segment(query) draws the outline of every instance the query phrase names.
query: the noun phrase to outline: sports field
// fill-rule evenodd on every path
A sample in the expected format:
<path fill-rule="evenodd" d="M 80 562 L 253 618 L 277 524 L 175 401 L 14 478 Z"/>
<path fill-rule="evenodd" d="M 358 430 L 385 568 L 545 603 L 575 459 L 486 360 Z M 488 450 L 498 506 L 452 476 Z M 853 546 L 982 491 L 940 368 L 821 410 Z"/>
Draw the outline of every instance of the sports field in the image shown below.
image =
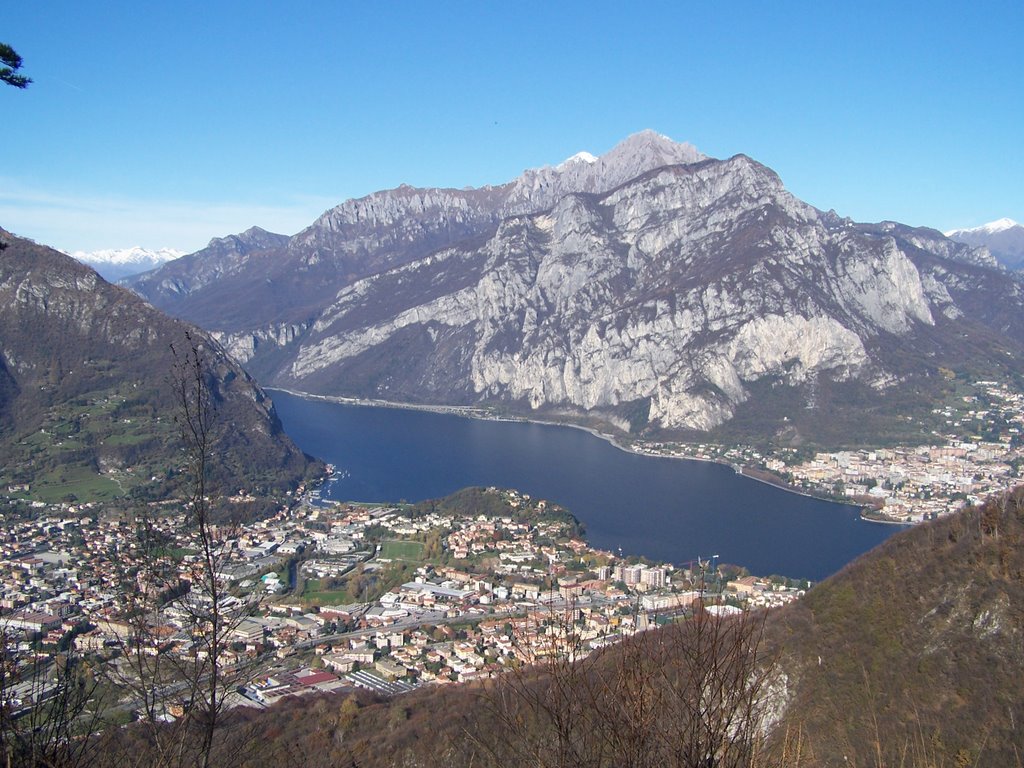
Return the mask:
<path fill-rule="evenodd" d="M 382 542 L 380 557 L 393 560 L 422 561 L 423 556 L 424 544 L 421 542 L 405 540 L 390 540 Z"/>

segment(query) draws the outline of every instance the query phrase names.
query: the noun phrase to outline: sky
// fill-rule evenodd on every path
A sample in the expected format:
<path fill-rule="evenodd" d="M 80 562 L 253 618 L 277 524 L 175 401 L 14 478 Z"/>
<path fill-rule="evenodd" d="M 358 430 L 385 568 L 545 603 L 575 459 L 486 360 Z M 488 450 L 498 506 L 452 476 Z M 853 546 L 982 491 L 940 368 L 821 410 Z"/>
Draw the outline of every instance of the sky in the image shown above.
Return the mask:
<path fill-rule="evenodd" d="M 0 40 L 17 50 L 33 83 L 23 91 L 0 84 L 0 227 L 66 251 L 129 247 L 199 249 L 210 240 L 254 226 L 292 235 L 338 202 L 402 184 L 459 187 L 504 183 L 528 168 L 555 164 L 582 150 L 601 155 L 630 134 L 648 127 L 721 159 L 741 152 L 775 169 L 791 192 L 813 205 L 861 221 L 893 220 L 945 230 L 1008 217 L 1024 222 L 1024 2 L 651 2 L 356 2 L 352 0 L 119 2 L 38 0 L 0 8 Z"/>

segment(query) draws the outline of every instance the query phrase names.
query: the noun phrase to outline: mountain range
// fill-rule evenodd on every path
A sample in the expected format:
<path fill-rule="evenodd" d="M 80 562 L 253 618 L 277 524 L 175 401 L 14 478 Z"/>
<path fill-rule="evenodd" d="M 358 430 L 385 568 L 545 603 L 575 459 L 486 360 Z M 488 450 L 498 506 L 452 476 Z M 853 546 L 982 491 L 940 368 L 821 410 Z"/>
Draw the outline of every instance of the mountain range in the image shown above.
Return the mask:
<path fill-rule="evenodd" d="M 92 267 L 107 281 L 114 282 L 127 277 L 154 269 L 168 262 L 183 257 L 185 253 L 176 249 L 166 248 L 150 250 L 135 246 L 125 249 L 107 249 L 89 252 L 77 251 L 71 253 L 72 258 Z"/>
<path fill-rule="evenodd" d="M 202 358 L 204 382 L 215 406 L 214 479 L 219 489 L 232 493 L 258 490 L 270 497 L 287 492 L 323 467 L 302 453 L 283 432 L 271 402 L 246 372 L 201 330 L 163 314 L 126 289 L 108 283 L 92 269 L 63 254 L 0 230 L 0 448 L 4 457 L 0 478 L 8 484 L 31 486 L 33 498 L 54 501 L 108 499 L 130 494 L 138 498 L 163 499 L 180 481 L 183 448 L 176 422 L 175 375 L 194 348 Z"/>
<path fill-rule="evenodd" d="M 1001 264 L 1011 270 L 1021 270 L 1024 266 L 1024 226 L 1008 218 L 1003 218 L 978 227 L 967 229 L 958 229 L 945 233 L 948 238 L 971 246 L 987 248 L 995 259 Z"/>
<path fill-rule="evenodd" d="M 914 434 L 957 375 L 1001 378 L 1019 376 L 1024 329 L 1023 284 L 999 269 L 988 250 L 955 242 L 939 232 L 890 222 L 861 224 L 815 208 L 790 195 L 775 172 L 742 154 L 721 161 L 648 130 L 628 138 L 600 159 L 582 153 L 556 166 L 532 170 L 501 186 L 456 190 L 401 187 L 341 203 L 291 238 L 257 229 L 214 241 L 205 249 L 127 282 L 154 305 L 205 327 L 263 383 L 313 393 L 435 404 L 483 405 L 515 413 L 568 419 L 640 435 L 736 435 L 831 442 Z"/>

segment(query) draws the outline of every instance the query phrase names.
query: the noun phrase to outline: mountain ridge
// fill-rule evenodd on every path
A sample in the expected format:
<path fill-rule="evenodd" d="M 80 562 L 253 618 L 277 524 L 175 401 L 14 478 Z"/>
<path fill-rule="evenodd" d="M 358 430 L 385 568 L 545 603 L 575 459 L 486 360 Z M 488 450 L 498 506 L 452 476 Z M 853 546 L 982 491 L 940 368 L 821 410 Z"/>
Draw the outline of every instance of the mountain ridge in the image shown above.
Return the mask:
<path fill-rule="evenodd" d="M 706 430 L 718 427 L 745 398 L 743 380 L 797 365 L 796 382 L 827 369 L 837 371 L 840 382 L 869 367 L 869 348 L 880 332 L 896 339 L 918 325 L 935 326 L 933 310 L 963 317 L 934 269 L 922 276 L 888 231 L 879 237 L 868 227 L 823 233 L 819 212 L 785 192 L 777 175 L 745 156 L 653 170 L 601 196 L 567 195 L 549 213 L 506 219 L 484 248 L 441 251 L 426 259 L 366 278 L 345 288 L 304 335 L 290 369 L 274 379 L 288 387 L 326 393 L 343 381 L 359 381 L 359 361 L 391 336 L 399 346 L 383 354 L 419 380 L 396 390 L 397 369 L 384 368 L 385 383 L 355 391 L 357 395 L 399 399 L 452 400 L 464 405 L 496 395 L 500 401 L 525 399 L 531 409 L 558 402 L 587 411 L 616 408 L 624 401 L 652 398 L 646 420 L 662 427 Z M 667 208 L 680 204 L 680 186 L 663 181 L 703 176 L 701 187 L 690 192 L 700 207 L 713 187 L 720 200 L 740 199 L 746 218 L 734 240 L 750 241 L 743 249 L 722 249 L 717 222 L 691 224 L 699 230 L 683 263 L 673 254 L 651 259 L 642 254 L 673 243 L 688 217 L 680 214 L 661 222 Z M 812 239 L 837 238 L 832 255 L 818 252 L 798 234 L 759 266 L 765 271 L 781 269 L 782 286 L 773 282 L 774 299 L 765 293 L 766 283 L 735 296 L 736 283 L 749 265 L 748 256 L 778 233 L 757 218 L 773 195 L 774 215 L 811 230 Z M 710 387 L 726 397 L 692 397 L 693 386 L 683 386 L 674 401 L 665 377 L 693 345 L 674 345 L 673 339 L 719 338 L 742 312 L 748 312 L 739 334 L 703 354 L 710 364 L 694 387 Z M 538 349 L 536 334 L 548 314 L 571 313 L 579 327 L 566 346 L 556 337 Z M 431 390 L 432 382 L 457 366 L 466 349 L 473 350 L 472 375 Z M 638 371 L 627 350 L 639 343 L 663 362 Z M 509 353 L 484 361 L 499 337 L 485 329 L 504 322 L 501 345 L 518 336 Z M 410 362 L 409 343 L 435 348 L 429 363 Z M 859 258 L 841 259 L 842 247 L 853 243 L 876 262 L 867 268 Z M 339 360 L 357 365 L 352 377 L 320 373 Z M 409 286 L 432 286 L 421 302 L 402 302 Z M 410 330 L 432 328 L 440 341 L 412 342 Z M 544 240 L 561 239 L 560 247 L 523 262 L 523 255 L 545 251 Z M 898 234 L 920 247 L 926 235 L 906 228 Z M 858 280 L 874 271 L 881 277 L 866 294 Z M 796 278 L 792 268 L 816 269 L 815 279 Z M 828 300 L 834 310 L 830 318 L 812 309 Z M 509 303 L 495 296 L 523 296 L 532 291 L 533 299 Z M 969 271 L 969 259 L 938 269 Z M 626 332 L 615 352 L 602 342 Z M 602 285 L 608 289 L 606 296 L 582 300 Z M 708 293 L 710 274 L 726 280 Z M 447 274 L 454 289 L 437 296 Z M 828 274 L 836 264 L 844 265 L 845 274 Z M 464 287 L 472 272 L 480 285 Z M 629 392 L 628 382 L 649 382 Z M 523 317 L 510 328 L 503 319 Z M 878 388 L 889 374 L 877 372 Z M 679 312 L 704 319 L 681 320 Z M 549 366 L 550 355 L 565 363 Z M 567 327 L 555 324 L 555 337 Z M 786 295 L 801 286 L 802 295 Z M 727 175 L 734 187 L 722 186 Z M 597 318 L 616 317 L 611 324 Z"/>
<path fill-rule="evenodd" d="M 147 249 L 137 246 L 128 248 L 116 249 L 104 249 L 96 251 L 75 251 L 69 254 L 73 258 L 95 269 L 109 282 L 115 282 L 124 278 L 157 268 L 168 262 L 186 255 L 184 251 L 171 248 Z"/>
<path fill-rule="evenodd" d="M 122 497 L 109 488 L 127 483 L 146 499 L 167 493 L 180 463 L 180 442 L 174 428 L 174 401 L 170 381 L 184 354 L 194 347 L 204 360 L 205 375 L 221 424 L 216 471 L 218 484 L 233 491 L 259 489 L 274 496 L 295 487 L 319 465 L 301 453 L 284 433 L 271 401 L 254 382 L 205 332 L 167 316 L 126 289 L 108 283 L 92 269 L 63 254 L 0 230 L 0 340 L 0 436 L 7 459 L 3 473 L 8 482 L 29 483 L 42 493 L 48 485 L 73 487 L 84 497 L 101 486 L 109 496 Z"/>
<path fill-rule="evenodd" d="M 332 298 L 339 280 L 345 282 L 419 258 L 460 239 L 479 236 L 496 226 L 503 216 L 544 208 L 570 189 L 584 191 L 609 188 L 627 180 L 640 168 L 651 169 L 670 157 L 677 162 L 692 162 L 705 158 L 690 145 L 678 144 L 650 130 L 631 136 L 593 164 L 561 170 L 551 166 L 527 170 L 516 179 L 498 186 L 458 189 L 399 187 L 348 200 L 330 209 L 287 241 L 246 247 L 243 256 L 251 256 L 254 263 L 213 251 L 211 245 L 168 267 L 126 280 L 125 284 L 159 307 L 219 331 L 234 332 L 243 324 L 235 314 L 219 325 L 213 321 L 223 320 L 222 307 L 239 292 L 266 308 L 272 328 L 288 327 L 294 330 L 308 322 L 318 306 Z M 295 271 L 310 276 L 301 289 L 269 290 L 237 274 L 244 265 L 262 279 L 293 286 Z M 187 298 L 191 293 L 206 289 L 213 295 Z M 276 337 L 276 330 L 265 331 L 263 342 Z M 378 224 L 387 228 L 379 233 Z"/>
<path fill-rule="evenodd" d="M 982 369 L 1015 376 L 1023 304 L 1019 282 L 1000 277 L 988 252 L 946 239 L 940 232 L 888 222 L 861 224 L 818 210 L 788 193 L 777 173 L 743 154 L 720 161 L 649 131 L 627 139 L 601 158 L 528 171 L 505 186 L 463 190 L 397 188 L 340 204 L 284 244 L 231 263 L 196 255 L 215 278 L 184 293 L 160 290 L 162 269 L 133 286 L 155 303 L 207 327 L 264 382 L 294 390 L 435 404 L 482 404 L 524 413 L 555 414 L 637 434 L 713 432 L 755 406 L 751 395 L 759 382 L 793 391 L 815 413 L 781 412 L 769 430 L 785 430 L 785 420 L 797 420 L 804 435 L 826 436 L 824 426 L 847 397 L 864 402 L 911 380 L 928 393 L 917 404 L 939 394 L 938 369 Z M 849 407 L 844 424 L 856 422 Z"/>

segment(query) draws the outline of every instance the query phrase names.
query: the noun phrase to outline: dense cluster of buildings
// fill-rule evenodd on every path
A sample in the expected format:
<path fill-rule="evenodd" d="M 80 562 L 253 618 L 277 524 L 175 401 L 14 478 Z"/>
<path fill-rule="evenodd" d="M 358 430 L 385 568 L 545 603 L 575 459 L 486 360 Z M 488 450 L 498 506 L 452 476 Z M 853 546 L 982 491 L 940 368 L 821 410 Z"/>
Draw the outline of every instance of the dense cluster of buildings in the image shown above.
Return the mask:
<path fill-rule="evenodd" d="M 1019 465 L 1024 455 L 1024 397 L 1001 384 L 982 381 L 977 384 L 973 393 L 960 396 L 958 405 L 937 409 L 934 414 L 943 420 L 947 432 L 935 444 L 900 448 L 820 453 L 810 460 L 789 466 L 779 463 L 767 462 L 768 469 L 787 473 L 794 482 L 809 488 L 829 488 L 835 493 L 866 502 L 875 508 L 880 519 L 904 522 L 918 522 L 957 511 L 966 502 L 977 503 L 986 497 L 1006 490 L 1020 481 Z"/>
<path fill-rule="evenodd" d="M 575 533 L 571 518 L 545 515 L 545 504 L 513 492 L 490 490 L 508 501 L 509 515 L 431 513 L 411 518 L 403 509 L 302 503 L 267 520 L 217 530 L 216 575 L 223 588 L 219 610 L 227 618 L 221 664 L 246 673 L 245 702 L 259 706 L 289 696 L 360 685 L 393 694 L 424 683 L 450 683 L 496 674 L 512 663 L 527 662 L 555 653 L 584 654 L 686 610 L 702 596 L 694 573 L 667 565 L 623 561 L 588 547 Z M 140 519 L 103 514 L 97 506 L 63 504 L 30 517 L 11 515 L 0 548 L 0 617 L 9 658 L 29 658 L 61 648 L 93 655 L 129 675 L 126 653 L 197 655 L 196 628 L 188 600 L 200 597 L 198 547 L 181 511 L 161 510 Z M 420 552 L 410 578 L 382 589 L 371 601 L 324 605 L 301 598 L 293 573 L 306 580 L 383 573 L 392 563 L 387 555 L 397 542 Z M 776 604 L 798 597 L 800 591 L 749 579 L 735 582 L 726 593 L 732 603 Z M 154 608 L 143 634 L 130 619 L 132 601 L 143 599 Z M 163 543 L 158 552 L 139 546 L 137 535 L 141 523 Z M 431 536 L 442 545 L 437 557 L 427 558 L 422 550 Z"/>
<path fill-rule="evenodd" d="M 1024 462 L 1024 396 L 997 382 L 980 381 L 954 403 L 932 412 L 945 428 L 932 434 L 930 444 L 817 453 L 810 459 L 798 459 L 793 450 L 770 456 L 749 447 L 727 447 L 708 445 L 670 446 L 659 444 L 643 446 L 641 451 L 661 455 L 668 454 L 729 463 L 738 468 L 763 468 L 790 487 L 826 496 L 852 500 L 867 507 L 866 517 L 886 522 L 915 523 L 955 512 L 967 502 L 976 503 L 988 496 L 1004 491 L 1021 482 L 1021 467 Z"/>

